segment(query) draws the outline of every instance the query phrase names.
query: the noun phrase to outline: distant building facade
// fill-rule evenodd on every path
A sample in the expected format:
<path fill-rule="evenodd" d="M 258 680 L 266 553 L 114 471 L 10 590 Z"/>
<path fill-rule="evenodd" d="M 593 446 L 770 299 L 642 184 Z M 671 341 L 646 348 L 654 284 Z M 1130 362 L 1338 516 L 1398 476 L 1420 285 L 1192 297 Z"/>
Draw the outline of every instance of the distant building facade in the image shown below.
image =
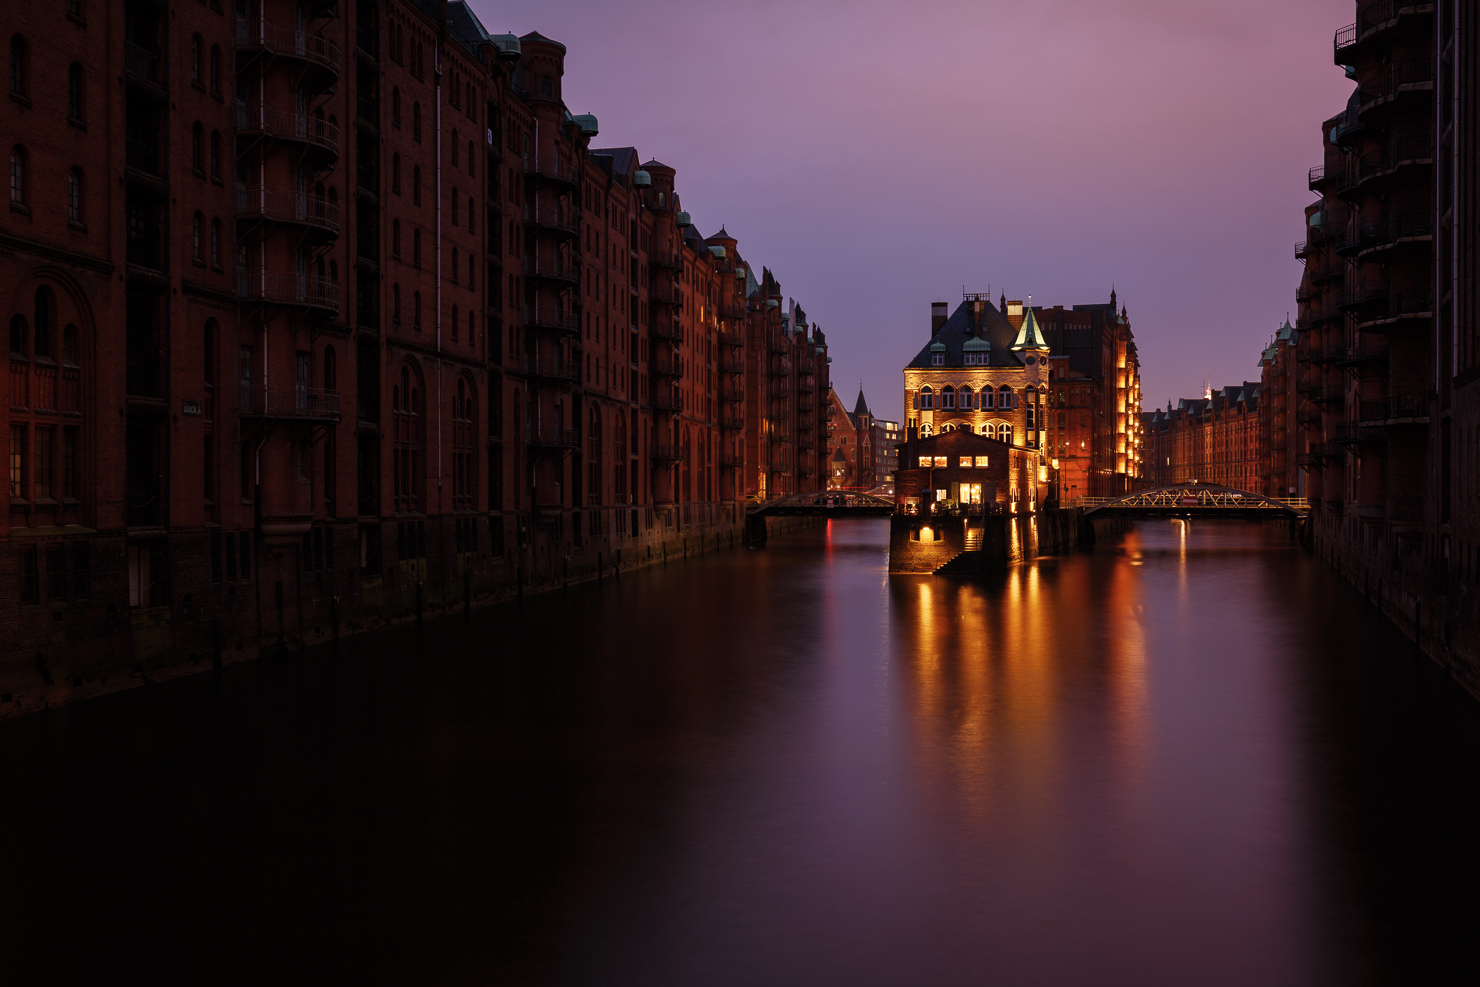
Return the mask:
<path fill-rule="evenodd" d="M 1148 485 L 1158 487 L 1193 482 L 1221 485 L 1256 493 L 1263 471 L 1261 459 L 1262 441 L 1260 385 L 1249 381 L 1241 385 L 1225 387 L 1199 399 L 1182 399 L 1176 406 L 1143 413 Z"/>

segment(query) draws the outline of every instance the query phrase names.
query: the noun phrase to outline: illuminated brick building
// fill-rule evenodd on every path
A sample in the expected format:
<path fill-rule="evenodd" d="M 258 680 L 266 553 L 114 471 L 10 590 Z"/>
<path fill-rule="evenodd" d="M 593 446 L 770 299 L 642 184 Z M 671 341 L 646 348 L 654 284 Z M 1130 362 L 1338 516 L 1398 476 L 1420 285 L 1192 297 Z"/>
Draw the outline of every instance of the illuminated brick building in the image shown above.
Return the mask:
<path fill-rule="evenodd" d="M 821 488 L 819 394 L 828 393 L 826 342 L 794 304 L 783 312 L 773 277 L 757 278 L 726 231 L 704 238 L 681 207 L 676 170 L 625 147 L 595 147 L 596 117 L 570 113 L 563 95 L 564 46 L 538 34 L 489 36 L 465 2 L 430 0 L 76 0 L 10 5 L 9 98 L 0 112 L 11 146 L 10 206 L 0 227 L 0 294 L 9 306 L 10 507 L 0 532 L 0 620 L 13 647 L 0 667 L 0 693 L 33 704 L 109 688 L 182 659 L 203 663 L 542 581 L 738 531 L 745 497 Z"/>
<path fill-rule="evenodd" d="M 1125 310 L 1117 311 L 1114 292 L 1108 305 L 1075 306 L 1073 310 L 1036 308 L 1002 298 L 996 307 L 987 294 L 968 294 L 953 314 L 945 303 L 933 303 L 930 341 L 905 368 L 906 427 L 916 427 L 922 438 L 945 431 L 963 429 L 1037 452 L 1059 475 L 1055 492 L 1066 500 L 1082 496 L 1113 496 L 1136 488 L 1141 468 L 1140 366 Z"/>

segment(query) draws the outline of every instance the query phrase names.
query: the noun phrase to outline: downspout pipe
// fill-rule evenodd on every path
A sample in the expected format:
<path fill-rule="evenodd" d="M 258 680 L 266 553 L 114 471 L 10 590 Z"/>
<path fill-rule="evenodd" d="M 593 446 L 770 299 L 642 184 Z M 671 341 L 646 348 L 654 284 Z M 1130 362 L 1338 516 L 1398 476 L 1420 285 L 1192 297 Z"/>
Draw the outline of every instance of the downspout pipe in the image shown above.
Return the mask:
<path fill-rule="evenodd" d="M 437 397 L 437 478 L 438 510 L 442 511 L 443 469 L 443 438 L 442 349 L 443 261 L 444 248 L 442 227 L 443 195 L 442 160 L 442 123 L 443 79 L 440 65 L 441 41 L 434 47 L 435 135 L 436 154 L 435 161 L 435 182 L 436 293 L 435 336 L 437 357 L 436 375 Z"/>

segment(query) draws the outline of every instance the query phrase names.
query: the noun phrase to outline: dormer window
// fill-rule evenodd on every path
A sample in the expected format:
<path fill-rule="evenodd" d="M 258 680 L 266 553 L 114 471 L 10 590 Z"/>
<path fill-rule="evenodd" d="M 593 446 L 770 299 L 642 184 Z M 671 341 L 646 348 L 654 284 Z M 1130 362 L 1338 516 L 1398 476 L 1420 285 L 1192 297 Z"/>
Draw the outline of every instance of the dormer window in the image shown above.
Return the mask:
<path fill-rule="evenodd" d="M 932 365 L 938 367 L 944 365 L 945 357 L 944 352 L 937 352 L 932 354 Z"/>

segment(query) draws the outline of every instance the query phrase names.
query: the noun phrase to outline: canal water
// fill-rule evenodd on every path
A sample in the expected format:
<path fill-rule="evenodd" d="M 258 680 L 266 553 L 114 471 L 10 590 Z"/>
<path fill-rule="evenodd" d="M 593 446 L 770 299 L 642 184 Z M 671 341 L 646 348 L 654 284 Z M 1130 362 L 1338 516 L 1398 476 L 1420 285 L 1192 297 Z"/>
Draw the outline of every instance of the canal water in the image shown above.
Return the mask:
<path fill-rule="evenodd" d="M 1283 531 L 1251 524 L 1145 522 L 1110 545 L 1020 566 L 987 584 L 886 575 L 888 522 L 848 521 L 776 539 L 763 551 L 714 554 L 438 622 L 148 688 L 0 725 L 0 957 L 6 982 L 554 984 L 563 985 L 1339 985 L 1480 983 L 1480 709 Z"/>

